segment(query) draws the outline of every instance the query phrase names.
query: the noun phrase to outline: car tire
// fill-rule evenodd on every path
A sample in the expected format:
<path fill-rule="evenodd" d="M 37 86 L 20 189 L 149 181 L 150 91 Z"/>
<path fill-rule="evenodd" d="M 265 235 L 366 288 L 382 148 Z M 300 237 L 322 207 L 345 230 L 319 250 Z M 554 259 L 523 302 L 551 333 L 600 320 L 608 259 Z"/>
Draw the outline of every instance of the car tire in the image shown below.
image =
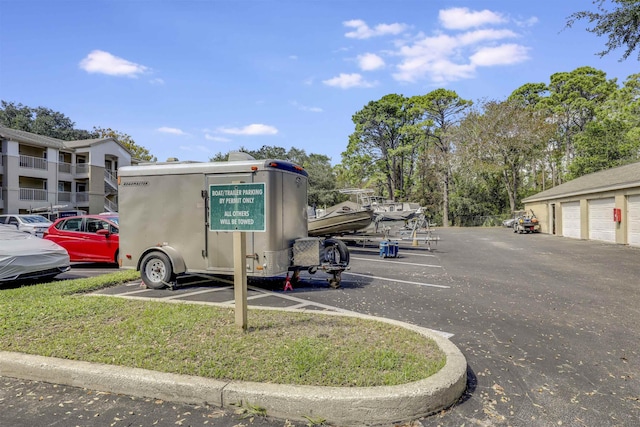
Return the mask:
<path fill-rule="evenodd" d="M 168 256 L 161 252 L 154 251 L 147 254 L 143 257 L 140 267 L 141 278 L 144 284 L 148 287 L 154 289 L 161 289 L 165 287 L 170 286 L 175 277 L 173 273 L 171 262 Z"/>

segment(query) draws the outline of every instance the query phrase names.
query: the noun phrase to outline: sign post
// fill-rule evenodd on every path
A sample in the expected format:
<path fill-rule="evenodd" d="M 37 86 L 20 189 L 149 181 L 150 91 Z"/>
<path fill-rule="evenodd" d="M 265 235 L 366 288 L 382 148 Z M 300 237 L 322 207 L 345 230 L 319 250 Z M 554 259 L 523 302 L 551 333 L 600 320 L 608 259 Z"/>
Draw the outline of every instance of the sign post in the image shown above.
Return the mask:
<path fill-rule="evenodd" d="M 210 184 L 209 192 L 210 231 L 233 231 L 235 321 L 236 325 L 243 329 L 247 329 L 247 283 L 246 260 L 246 232 L 265 232 L 265 183 L 243 183 L 239 182 L 231 184 Z"/>
<path fill-rule="evenodd" d="M 246 254 L 246 241 L 245 232 L 239 232 L 233 232 L 234 275 L 235 324 L 246 331 L 248 323 L 247 316 L 247 275 L 245 266 Z"/>

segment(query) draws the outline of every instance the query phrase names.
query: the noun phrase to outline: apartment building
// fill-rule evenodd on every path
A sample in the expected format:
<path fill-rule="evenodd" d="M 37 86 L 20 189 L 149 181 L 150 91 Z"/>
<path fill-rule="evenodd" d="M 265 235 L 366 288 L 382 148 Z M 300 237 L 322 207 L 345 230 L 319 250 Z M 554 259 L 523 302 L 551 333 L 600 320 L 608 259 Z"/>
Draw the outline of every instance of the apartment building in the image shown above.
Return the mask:
<path fill-rule="evenodd" d="M 92 214 L 108 211 L 117 213 L 117 169 L 122 166 L 128 166 L 135 162 L 128 150 L 113 138 L 66 141 L 0 126 L 0 214 L 37 212 L 47 210 L 82 210 Z"/>

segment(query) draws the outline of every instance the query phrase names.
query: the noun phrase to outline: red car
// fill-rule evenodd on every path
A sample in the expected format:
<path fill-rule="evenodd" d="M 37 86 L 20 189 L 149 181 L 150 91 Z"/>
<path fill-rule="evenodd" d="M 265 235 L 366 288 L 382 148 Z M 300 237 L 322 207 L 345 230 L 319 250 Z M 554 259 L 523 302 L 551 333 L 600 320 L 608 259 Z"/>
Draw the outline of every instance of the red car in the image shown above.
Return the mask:
<path fill-rule="evenodd" d="M 119 237 L 118 214 L 102 215 L 86 215 L 60 218 L 53 223 L 44 234 L 43 238 L 54 242 L 66 249 L 72 262 L 93 262 L 118 263 Z"/>

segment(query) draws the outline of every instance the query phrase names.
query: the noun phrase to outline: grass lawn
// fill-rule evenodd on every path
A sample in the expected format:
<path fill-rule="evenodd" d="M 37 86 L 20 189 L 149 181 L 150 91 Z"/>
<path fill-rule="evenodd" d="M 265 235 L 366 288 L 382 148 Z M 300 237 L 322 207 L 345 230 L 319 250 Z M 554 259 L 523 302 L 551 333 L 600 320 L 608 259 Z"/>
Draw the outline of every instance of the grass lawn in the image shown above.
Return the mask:
<path fill-rule="evenodd" d="M 220 379 L 321 386 L 369 386 L 396 385 L 427 378 L 445 365 L 445 356 L 433 341 L 413 331 L 385 323 L 362 319 L 320 314 L 248 309 L 248 328 L 245 332 L 235 325 L 234 310 L 215 307 L 150 301 L 139 301 L 103 296 L 86 296 L 88 292 L 139 278 L 139 273 L 127 270 L 92 278 L 31 285 L 10 289 L 0 289 L 0 350 L 139 368 Z"/>

